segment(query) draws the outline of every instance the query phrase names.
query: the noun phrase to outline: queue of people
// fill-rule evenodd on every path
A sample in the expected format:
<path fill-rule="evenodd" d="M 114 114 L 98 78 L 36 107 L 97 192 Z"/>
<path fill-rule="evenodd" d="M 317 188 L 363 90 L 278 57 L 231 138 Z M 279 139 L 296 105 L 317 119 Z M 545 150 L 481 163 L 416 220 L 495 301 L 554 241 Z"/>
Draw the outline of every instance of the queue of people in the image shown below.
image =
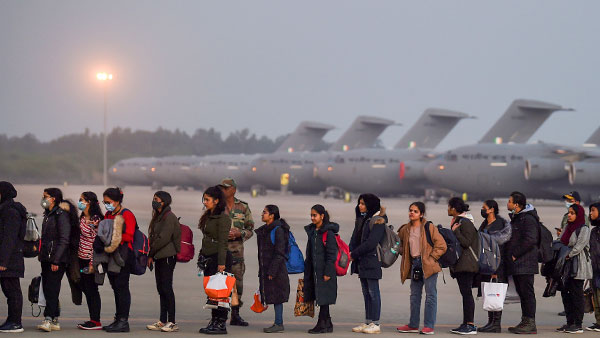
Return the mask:
<path fill-rule="evenodd" d="M 513 192 L 508 199 L 509 220 L 501 218 L 496 200 L 485 200 L 480 211 L 483 221 L 477 229 L 469 205 L 456 196 L 448 200 L 448 227 L 436 226 L 426 216 L 426 205 L 418 200 L 408 207 L 408 221 L 398 229 L 401 283 L 410 278 L 410 316 L 407 324 L 396 329 L 401 333 L 434 334 L 437 314 L 437 280 L 442 268 L 440 261 L 446 253 L 456 252 L 455 260 L 449 267 L 462 298 L 462 323 L 450 332 L 462 335 L 501 332 L 502 311 L 488 311 L 488 323 L 478 328 L 474 320 L 475 310 L 474 287 L 480 289 L 481 282 L 513 283 L 519 297 L 522 315 L 518 324 L 507 329 L 514 334 L 537 334 L 534 276 L 539 273 L 540 252 L 544 238 L 538 213 L 521 192 Z M 59 296 L 63 277 L 67 275 L 70 286 L 79 289 L 85 296 L 90 319 L 77 325 L 79 329 L 112 332 L 129 332 L 131 297 L 129 281 L 135 265 L 134 238 L 139 227 L 135 215 L 123 205 L 124 195 L 120 188 L 108 188 L 102 193 L 103 214 L 97 194 L 87 191 L 82 193 L 76 206 L 65 198 L 59 188 L 48 188 L 43 191 L 40 204 L 44 211 L 38 259 L 41 266 L 41 285 L 47 304 L 39 330 L 49 332 L 61 330 Z M 236 182 L 227 177 L 218 185 L 206 189 L 202 198 L 204 209 L 198 224 L 202 237 L 197 264 L 204 277 L 223 272 L 236 276 L 234 289 L 238 302 L 230 307 L 208 299 L 205 308 L 212 309 L 210 322 L 198 332 L 205 334 L 227 334 L 227 321 L 231 312 L 230 325 L 249 326 L 240 314 L 245 268 L 244 242 L 256 233 L 260 303 L 274 305 L 274 324 L 263 329 L 264 333 L 284 333 L 283 304 L 290 300 L 290 282 L 287 263 L 292 243 L 289 225 L 282 216 L 277 205 L 267 204 L 260 215 L 263 225 L 255 229 L 249 205 L 235 197 Z M 568 333 L 583 333 L 584 297 L 584 281 L 590 281 L 596 322 L 585 329 L 600 332 L 600 203 L 590 204 L 587 218 L 576 191 L 562 197 L 568 202 L 565 220 L 557 230 L 558 239 L 553 242 L 554 261 L 544 261 L 544 271 L 559 269 L 556 260 L 561 260 L 561 282 L 559 286 L 567 322 L 556 331 Z M 386 211 L 378 197 L 372 194 L 361 194 L 354 209 L 355 223 L 349 243 L 350 273 L 359 277 L 364 303 L 364 321 L 351 330 L 358 333 L 376 334 L 381 332 L 381 294 L 379 282 L 382 278 L 381 243 L 390 230 Z M 304 254 L 304 300 L 320 307 L 317 322 L 307 333 L 320 334 L 334 332 L 331 308 L 337 301 L 338 283 L 337 263 L 340 225 L 333 222 L 324 205 L 316 204 L 310 208 L 310 223 L 304 227 L 308 239 Z M 151 331 L 178 332 L 173 275 L 181 248 L 182 234 L 179 221 L 172 209 L 173 199 L 167 191 L 156 191 L 152 201 L 152 218 L 148 227 L 149 252 L 146 266 L 154 272 L 160 307 L 158 321 L 146 327 Z M 27 219 L 27 209 L 15 199 L 18 193 L 10 182 L 0 182 L 0 283 L 8 305 L 8 318 L 0 327 L 0 332 L 23 332 L 22 317 L 23 297 L 19 280 L 24 277 L 24 241 Z M 480 270 L 481 233 L 498 239 L 501 256 L 495 271 Z M 102 327 L 99 285 L 103 284 L 106 274 L 114 294 L 116 312 L 112 323 Z M 421 303 L 424 288 L 425 292 L 424 322 L 420 330 Z M 449 232 L 456 242 L 450 242 Z M 565 274 L 563 266 L 570 267 Z"/>

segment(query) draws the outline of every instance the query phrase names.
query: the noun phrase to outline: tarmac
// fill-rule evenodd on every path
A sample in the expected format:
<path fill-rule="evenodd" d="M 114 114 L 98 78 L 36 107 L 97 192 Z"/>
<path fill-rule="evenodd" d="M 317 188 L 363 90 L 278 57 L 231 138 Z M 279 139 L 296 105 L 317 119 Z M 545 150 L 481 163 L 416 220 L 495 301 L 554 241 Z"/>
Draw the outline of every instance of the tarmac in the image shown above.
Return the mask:
<path fill-rule="evenodd" d="M 251 197 L 246 193 L 237 193 L 239 198 L 249 203 L 257 227 L 261 225 L 260 215 L 265 205 L 276 204 L 291 227 L 300 248 L 305 251 L 306 237 L 303 227 L 310 222 L 310 207 L 318 203 L 323 204 L 329 212 L 332 220 L 340 224 L 340 236 L 348 243 L 353 230 L 355 200 L 350 203 L 308 195 L 281 195 L 277 192 L 270 192 L 267 196 Z M 199 336 L 198 329 L 207 325 L 211 311 L 201 309 L 205 302 L 205 294 L 194 261 L 187 263 L 178 263 L 175 269 L 176 316 L 180 331 L 169 335 L 180 336 Z M 76 324 L 89 319 L 86 303 L 78 307 L 72 303 L 68 283 L 64 277 L 60 297 L 62 312 L 60 319 L 62 331 L 43 334 L 35 329 L 43 318 L 32 317 L 32 309 L 27 298 L 27 288 L 32 278 L 40 274 L 40 265 L 36 259 L 26 259 L 25 278 L 21 280 L 24 297 L 23 324 L 26 330 L 23 336 L 58 335 L 65 337 L 77 337 L 107 335 L 102 331 L 83 331 L 76 328 Z M 385 269 L 380 284 L 382 299 L 381 319 L 383 336 L 411 335 L 397 333 L 395 328 L 408 323 L 410 282 L 400 283 L 399 260 L 392 267 Z M 148 331 L 145 326 L 159 320 L 159 299 L 152 271 L 142 276 L 132 276 L 130 281 L 132 300 L 129 336 L 158 336 L 166 333 Z M 364 304 L 359 280 L 354 274 L 338 278 L 338 303 L 330 308 L 335 332 L 326 335 L 332 337 L 361 336 L 350 329 L 364 320 Z M 273 324 L 274 314 L 272 308 L 258 315 L 250 310 L 254 291 L 258 289 L 256 241 L 254 236 L 245 243 L 246 263 L 242 315 L 251 325 L 245 328 L 228 326 L 229 335 L 251 337 L 264 336 L 262 329 Z M 454 336 L 448 331 L 462 323 L 462 301 L 456 281 L 451 278 L 448 270 L 444 268 L 444 278 L 438 277 L 438 307 L 435 331 L 437 336 Z M 538 274 L 535 282 L 537 302 L 537 318 L 538 336 L 563 336 L 567 334 L 554 332 L 555 328 L 563 325 L 566 319 L 556 314 L 564 309 L 560 297 L 542 298 L 545 282 Z M 198 252 L 202 237 L 197 225 L 203 209 L 201 191 L 187 191 L 165 188 L 173 197 L 172 211 L 194 230 L 194 242 Z M 134 213 L 141 229 L 146 233 L 151 216 L 151 203 L 154 192 L 148 187 L 131 186 L 124 188 L 124 205 Z M 290 275 L 291 290 L 290 301 L 284 305 L 285 336 L 308 336 L 307 330 L 314 326 L 316 318 L 294 317 L 293 312 L 298 278 L 303 275 Z M 37 212 L 40 231 L 42 210 L 40 202 L 45 185 L 17 185 L 18 195 L 16 199 L 24 204 L 30 212 Z M 397 227 L 407 222 L 409 204 L 417 199 L 400 198 L 382 198 L 382 204 L 386 206 L 390 224 Z M 545 224 L 550 230 L 559 225 L 565 210 L 564 204 L 557 202 L 533 202 Z M 520 321 L 520 304 L 505 305 L 502 321 L 503 334 L 478 333 L 495 337 L 514 336 L 506 330 Z M 115 311 L 113 293 L 107 280 L 101 288 L 103 326 L 111 322 Z M 448 226 L 447 205 L 427 203 L 427 218 L 437 224 Z M 60 186 L 66 198 L 77 201 L 82 191 L 92 190 L 101 197 L 104 188 L 97 186 Z M 482 299 L 476 299 L 475 324 L 482 327 L 487 321 L 487 314 L 482 308 Z M 482 203 L 474 201 L 469 203 L 478 227 L 482 220 L 479 213 Z M 584 327 L 594 323 L 594 314 L 585 314 Z M 499 200 L 502 216 L 507 217 L 506 200 Z M 5 316 L 7 312 L 5 300 L 0 300 L 0 316 Z M 597 333 L 585 331 L 584 335 L 591 336 Z M 421 329 L 423 321 L 423 304 L 421 310 Z"/>

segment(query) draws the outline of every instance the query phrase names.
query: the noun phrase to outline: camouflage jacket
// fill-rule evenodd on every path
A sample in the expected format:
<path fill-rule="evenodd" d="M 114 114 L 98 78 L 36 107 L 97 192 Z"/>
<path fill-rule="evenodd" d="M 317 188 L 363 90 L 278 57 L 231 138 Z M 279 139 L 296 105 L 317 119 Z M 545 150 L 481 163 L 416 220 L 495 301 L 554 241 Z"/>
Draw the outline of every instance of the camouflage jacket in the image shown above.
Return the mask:
<path fill-rule="evenodd" d="M 244 242 L 253 236 L 254 222 L 252 216 L 251 211 L 247 203 L 236 198 L 234 200 L 234 204 L 231 210 L 228 210 L 232 222 L 232 226 L 240 229 L 242 236 L 241 238 Z"/>

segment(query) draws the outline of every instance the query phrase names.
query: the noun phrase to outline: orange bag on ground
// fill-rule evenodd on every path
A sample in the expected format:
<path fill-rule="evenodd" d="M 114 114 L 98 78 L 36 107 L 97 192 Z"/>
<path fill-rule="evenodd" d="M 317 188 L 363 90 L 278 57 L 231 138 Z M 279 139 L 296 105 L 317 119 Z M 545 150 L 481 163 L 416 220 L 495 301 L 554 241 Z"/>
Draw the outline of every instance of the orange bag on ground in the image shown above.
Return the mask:
<path fill-rule="evenodd" d="M 254 293 L 254 300 L 253 305 L 249 308 L 253 311 L 257 313 L 261 313 L 265 311 L 268 307 L 268 306 L 262 303 L 260 294 L 260 290 L 256 289 L 258 290 Z"/>

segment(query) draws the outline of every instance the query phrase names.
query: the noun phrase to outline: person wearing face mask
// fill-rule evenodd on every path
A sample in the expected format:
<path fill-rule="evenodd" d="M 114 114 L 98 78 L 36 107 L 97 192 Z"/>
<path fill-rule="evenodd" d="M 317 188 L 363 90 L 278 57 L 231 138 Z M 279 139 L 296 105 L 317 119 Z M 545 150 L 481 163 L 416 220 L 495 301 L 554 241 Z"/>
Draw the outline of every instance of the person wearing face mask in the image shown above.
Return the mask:
<path fill-rule="evenodd" d="M 203 234 L 202 243 L 198 259 L 198 267 L 202 269 L 205 277 L 214 275 L 218 272 L 231 272 L 232 262 L 232 257 L 231 253 L 228 249 L 228 239 L 231 227 L 231 220 L 229 216 L 226 212 L 226 204 L 224 195 L 221 189 L 217 186 L 207 188 L 203 195 L 203 202 L 205 210 L 200 219 L 199 224 L 199 228 Z M 226 324 L 228 316 L 228 309 L 220 307 L 212 310 L 211 319 L 207 327 L 199 329 L 199 332 L 205 334 L 227 334 Z"/>
<path fill-rule="evenodd" d="M 175 320 L 175 295 L 173 289 L 173 276 L 176 263 L 176 257 L 181 248 L 181 228 L 177 217 L 171 210 L 172 197 L 168 192 L 162 191 L 157 191 L 154 195 L 152 203 L 152 219 L 149 225 L 149 243 L 150 247 L 148 263 L 149 268 L 155 267 L 155 276 L 156 284 L 160 299 L 160 320 L 153 324 L 147 325 L 147 329 L 155 331 L 170 332 L 174 332 L 178 331 L 178 326 Z"/>
<path fill-rule="evenodd" d="M 569 193 L 562 196 L 563 201 L 564 200 L 567 211 L 564 215 L 561 221 L 561 229 L 557 231 L 557 236 L 560 237 L 562 232 L 567 225 L 568 221 L 568 210 L 571 206 L 575 204 L 577 205 L 581 205 L 581 199 L 580 195 L 577 191 L 573 191 Z M 585 217 L 585 222 L 586 226 L 590 227 L 590 222 L 588 217 Z"/>
<path fill-rule="evenodd" d="M 381 302 L 381 297 L 379 287 L 379 281 L 382 277 L 382 267 L 377 255 L 377 246 L 384 237 L 387 218 L 385 215 L 385 208 L 381 206 L 380 200 L 376 195 L 367 193 L 359 196 L 358 202 L 355 208 L 355 225 L 349 245 L 350 255 L 352 261 L 351 270 L 351 274 L 358 274 L 361 284 L 364 301 L 365 311 L 365 319 L 364 323 L 353 328 L 352 331 L 358 333 L 377 334 L 381 332 L 380 322 Z"/>
<path fill-rule="evenodd" d="M 538 258 L 538 246 L 540 234 L 539 223 L 539 217 L 536 210 L 532 205 L 527 203 L 526 197 L 523 193 L 515 191 L 509 197 L 507 208 L 510 212 L 512 231 L 511 239 L 506 243 L 506 252 L 508 259 L 505 263 L 507 274 L 512 276 L 516 290 L 520 298 L 521 309 L 522 313 L 521 322 L 517 325 L 508 329 L 511 333 L 522 334 L 537 334 L 537 329 L 535 321 L 536 307 L 536 300 L 534 288 L 534 276 L 539 273 Z"/>
<path fill-rule="evenodd" d="M 129 283 L 134 257 L 133 248 L 133 239 L 137 223 L 135 216 L 131 211 L 123 207 L 123 192 L 119 187 L 105 189 L 103 196 L 103 203 L 106 210 L 105 219 L 109 220 L 114 219 L 117 215 L 121 215 L 124 220 L 124 227 L 121 242 L 117 250 L 125 263 L 118 273 L 108 271 L 108 277 L 114 294 L 116 309 L 114 320 L 111 324 L 102 328 L 107 332 L 129 332 L 130 330 L 128 321 L 131 303 L 131 297 Z"/>
<path fill-rule="evenodd" d="M 576 275 L 570 274 L 563 284 L 561 292 L 562 299 L 567 319 L 567 323 L 556 330 L 559 332 L 572 333 L 583 333 L 582 322 L 584 314 L 584 307 L 583 286 L 585 279 L 592 279 L 592 269 L 589 252 L 590 229 L 585 224 L 585 215 L 583 207 L 577 204 L 574 204 L 569 207 L 568 216 L 568 222 L 560 238 L 560 242 L 571 249 L 567 257 L 567 262 L 572 262 L 573 266 L 572 271 L 576 269 Z"/>
<path fill-rule="evenodd" d="M 592 331 L 600 332 L 600 201 L 589 205 L 589 220 L 592 227 L 589 245 L 593 274 L 592 284 L 593 296 L 593 302 L 595 318 L 595 323 L 585 329 Z"/>
<path fill-rule="evenodd" d="M 93 259 L 93 244 L 97 236 L 98 226 L 99 222 L 104 219 L 98 200 L 97 195 L 90 191 L 81 193 L 78 203 L 78 208 L 81 212 L 79 220 L 80 237 L 77 254 L 79 262 L 80 274 L 80 278 L 79 285 L 86 298 L 90 319 L 84 323 L 78 324 L 78 328 L 84 330 L 101 330 L 102 326 L 100 321 L 101 303 L 101 299 L 95 278 L 92 257 Z"/>
<path fill-rule="evenodd" d="M 426 208 L 424 202 L 416 201 L 409 206 L 409 222 L 401 227 L 398 232 L 402 245 L 402 259 L 400 268 L 401 282 L 405 283 L 406 279 L 411 279 L 410 288 L 410 315 L 409 324 L 396 328 L 399 333 L 418 333 L 430 335 L 434 333 L 437 311 L 437 278 L 442 269 L 437 260 L 446 252 L 447 248 L 446 242 L 435 225 L 427 220 L 425 216 Z M 426 294 L 424 316 L 424 328 L 419 332 L 421 302 L 423 287 Z M 429 231 L 431 243 L 428 238 L 427 232 Z"/>
<path fill-rule="evenodd" d="M 500 216 L 498 203 L 494 200 L 486 200 L 483 204 L 481 210 L 481 215 L 484 219 L 477 231 L 493 235 L 500 232 L 506 228 L 504 227 L 510 227 L 510 223 Z M 505 263 L 508 259 L 506 255 L 506 246 L 504 243 L 499 245 L 501 256 L 500 265 L 495 273 L 491 275 L 478 275 L 476 280 L 478 287 L 478 298 L 481 294 L 481 282 L 487 282 L 495 278 L 500 283 L 507 283 Z M 485 326 L 478 328 L 478 332 L 490 332 L 501 333 L 501 323 L 502 311 L 497 312 L 488 312 L 488 322 Z"/>
<path fill-rule="evenodd" d="M 329 214 L 323 205 L 317 204 L 310 209 L 310 215 L 312 223 L 304 227 L 308 237 L 305 255 L 304 288 L 303 290 L 305 301 L 315 301 L 319 308 L 319 313 L 317 325 L 308 331 L 308 333 L 315 334 L 334 332 L 329 309 L 330 305 L 335 304 L 337 297 L 337 277 L 335 267 L 335 263 L 338 253 L 338 249 L 335 235 L 339 232 L 339 225 L 330 221 Z"/>
<path fill-rule="evenodd" d="M 59 299 L 59 295 L 61 287 L 61 282 L 65 272 L 66 267 L 69 261 L 69 251 L 71 227 L 69 214 L 70 210 L 69 204 L 63 202 L 63 195 L 61 190 L 57 188 L 48 188 L 43 191 L 43 196 L 41 201 L 41 205 L 44 209 L 44 217 L 42 225 L 41 244 L 40 252 L 38 258 L 41 263 L 42 286 L 47 305 L 44 311 L 44 319 L 41 324 L 37 326 L 38 329 L 47 332 L 56 331 L 60 330 L 59 318 L 60 314 Z"/>
<path fill-rule="evenodd" d="M 18 333 L 24 331 L 22 324 L 23 296 L 20 284 L 20 278 L 24 278 L 24 270 L 23 241 L 25 234 L 25 224 L 27 216 L 26 208 L 20 203 L 13 200 L 17 197 L 17 191 L 11 183 L 2 180 L 0 183 L 0 284 L 3 292 L 7 299 L 8 315 L 6 320 L 0 327 L 0 332 L 5 333 Z"/>

